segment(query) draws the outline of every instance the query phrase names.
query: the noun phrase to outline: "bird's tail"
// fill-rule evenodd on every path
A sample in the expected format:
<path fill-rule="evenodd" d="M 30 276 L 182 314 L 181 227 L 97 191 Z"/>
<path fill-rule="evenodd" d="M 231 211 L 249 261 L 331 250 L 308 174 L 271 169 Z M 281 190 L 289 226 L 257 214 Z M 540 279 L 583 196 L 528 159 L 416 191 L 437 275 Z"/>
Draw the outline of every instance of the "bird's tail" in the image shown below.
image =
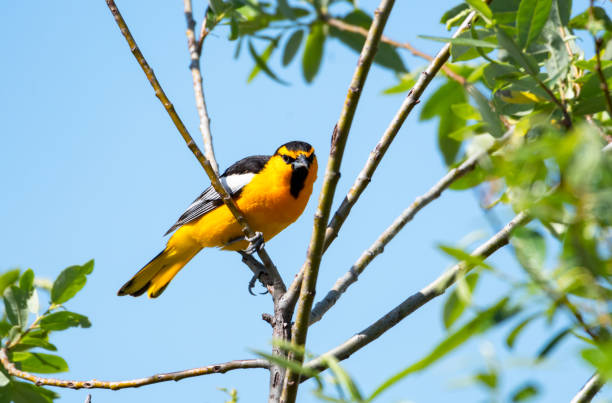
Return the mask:
<path fill-rule="evenodd" d="M 179 252 L 173 248 L 168 247 L 161 252 L 139 271 L 125 284 L 121 288 L 118 292 L 119 296 L 127 295 L 136 296 L 141 296 L 146 290 L 150 299 L 160 296 L 170 282 L 179 271 L 198 253 L 200 249 Z"/>

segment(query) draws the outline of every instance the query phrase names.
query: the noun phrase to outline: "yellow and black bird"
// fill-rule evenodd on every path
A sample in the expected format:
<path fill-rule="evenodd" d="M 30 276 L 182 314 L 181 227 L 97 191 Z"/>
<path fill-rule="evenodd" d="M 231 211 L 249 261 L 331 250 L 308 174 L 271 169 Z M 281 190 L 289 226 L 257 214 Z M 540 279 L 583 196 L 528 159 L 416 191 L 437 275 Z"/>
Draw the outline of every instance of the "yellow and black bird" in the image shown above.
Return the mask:
<path fill-rule="evenodd" d="M 220 177 L 222 182 L 253 229 L 261 233 L 267 242 L 299 217 L 307 205 L 317 174 L 317 162 L 313 147 L 307 143 L 299 141 L 292 141 L 279 147 L 272 156 L 251 156 L 234 163 Z M 150 298 L 156 298 L 162 293 L 173 278 L 200 250 L 206 247 L 219 247 L 225 250 L 239 251 L 249 247 L 249 242 L 243 236 L 241 228 L 212 185 L 206 189 L 187 209 L 166 234 L 176 231 L 167 242 L 167 247 L 139 271 L 118 291 L 118 295 L 140 296 L 146 291 Z"/>

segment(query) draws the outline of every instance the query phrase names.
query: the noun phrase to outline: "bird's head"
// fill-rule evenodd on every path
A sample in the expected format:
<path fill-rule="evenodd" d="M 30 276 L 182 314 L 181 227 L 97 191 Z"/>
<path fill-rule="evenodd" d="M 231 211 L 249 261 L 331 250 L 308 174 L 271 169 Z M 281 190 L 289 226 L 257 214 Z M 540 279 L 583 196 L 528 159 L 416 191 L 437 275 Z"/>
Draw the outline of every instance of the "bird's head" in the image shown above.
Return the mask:
<path fill-rule="evenodd" d="M 304 183 L 309 176 L 313 176 L 311 183 L 316 179 L 317 163 L 314 149 L 309 143 L 298 141 L 292 141 L 281 146 L 276 150 L 275 155 L 281 157 L 285 164 L 290 165 L 292 170 L 291 179 L 291 194 L 297 198 L 299 193 L 304 186 Z"/>

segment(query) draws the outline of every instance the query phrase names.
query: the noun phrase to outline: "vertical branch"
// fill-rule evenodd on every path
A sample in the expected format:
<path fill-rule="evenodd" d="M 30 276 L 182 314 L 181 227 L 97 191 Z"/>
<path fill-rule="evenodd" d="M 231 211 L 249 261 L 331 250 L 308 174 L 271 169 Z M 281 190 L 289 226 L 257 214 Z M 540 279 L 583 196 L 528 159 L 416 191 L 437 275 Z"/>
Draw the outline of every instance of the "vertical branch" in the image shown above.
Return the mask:
<path fill-rule="evenodd" d="M 340 175 L 339 171 L 346 143 L 358 102 L 381 37 L 385 25 L 394 4 L 394 0 L 382 0 L 379 6 L 375 11 L 374 17 L 356 67 L 340 117 L 332 135 L 330 155 L 317 210 L 315 214 L 313 232 L 308 251 L 300 294 L 300 299 L 297 310 L 296 321 L 292 331 L 292 341 L 296 344 L 301 346 L 305 344 L 307 334 L 310 312 L 313 302 L 320 263 L 322 254 L 326 228 L 337 183 Z M 283 403 L 294 403 L 297 395 L 299 374 L 288 369 L 281 399 Z M 295 358 L 300 364 L 304 357 L 300 354 L 296 354 Z"/>
<path fill-rule="evenodd" d="M 205 102 L 202 79 L 200 59 L 203 42 L 208 33 L 206 29 L 206 13 L 202 26 L 203 29 L 198 40 L 195 35 L 195 22 L 193 17 L 191 0 L 184 0 L 184 10 L 187 26 L 186 33 L 191 61 L 189 67 L 192 74 L 195 100 L 200 122 L 199 127 L 203 138 L 204 148 L 204 153 L 207 159 L 211 164 L 214 170 L 218 173 L 218 165 L 215 158 L 210 127 L 210 120 Z"/>

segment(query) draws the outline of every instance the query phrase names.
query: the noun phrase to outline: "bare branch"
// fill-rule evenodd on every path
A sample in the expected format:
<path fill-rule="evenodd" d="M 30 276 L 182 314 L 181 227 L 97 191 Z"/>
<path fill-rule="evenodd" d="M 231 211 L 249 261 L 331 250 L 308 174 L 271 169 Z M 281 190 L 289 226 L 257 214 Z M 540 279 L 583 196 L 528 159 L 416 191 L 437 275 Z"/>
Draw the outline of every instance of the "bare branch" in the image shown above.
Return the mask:
<path fill-rule="evenodd" d="M 466 273 L 473 267 L 465 262 L 460 262 L 445 272 L 434 281 L 420 291 L 412 295 L 371 325 L 350 338 L 343 343 L 305 364 L 306 368 L 321 370 L 325 369 L 324 361 L 321 357 L 332 356 L 339 360 L 347 359 L 354 353 L 379 337 L 426 303 L 444 293 L 446 289 L 453 285 L 459 275 Z M 523 211 L 514 217 L 503 229 L 473 251 L 472 256 L 480 258 L 486 258 L 502 247 L 508 244 L 510 235 L 514 229 L 528 223 L 532 219 Z"/>
<path fill-rule="evenodd" d="M 328 221 L 337 183 L 340 176 L 340 168 L 346 143 L 356 109 L 381 37 L 389 15 L 394 4 L 394 0 L 382 0 L 374 13 L 374 17 L 359 58 L 340 117 L 334 129 L 331 141 L 331 149 L 318 206 L 314 219 L 313 232 L 309 246 L 296 316 L 295 324 L 292 331 L 292 341 L 298 345 L 304 345 L 306 340 L 310 311 L 312 307 L 320 263 L 324 247 L 325 229 Z M 297 395 L 299 374 L 288 369 L 281 399 L 283 403 L 294 403 Z M 303 360 L 303 355 L 297 354 L 295 358 L 300 364 Z"/>
<path fill-rule="evenodd" d="M 30 381 L 39 386 L 52 386 L 75 389 L 79 389 L 83 388 L 90 389 L 94 388 L 115 390 L 127 388 L 133 388 L 151 384 L 169 381 L 177 381 L 187 378 L 219 373 L 224 373 L 233 370 L 239 369 L 262 368 L 266 369 L 269 368 L 269 362 L 263 359 L 236 360 L 228 362 L 175 372 L 160 374 L 138 379 L 119 381 L 102 381 L 93 379 L 88 381 L 68 380 L 64 380 L 40 377 L 30 373 L 17 369 L 14 363 L 10 362 L 5 347 L 0 350 L 0 361 L 9 374 L 9 375 Z"/>
<path fill-rule="evenodd" d="M 210 120 L 207 109 L 204 96 L 202 81 L 200 58 L 203 41 L 208 32 L 205 28 L 206 22 L 206 12 L 202 25 L 203 29 L 199 41 L 195 36 L 195 22 L 193 17 L 191 0 L 184 0 L 184 7 L 187 26 L 186 33 L 188 43 L 188 47 L 191 59 L 190 68 L 192 74 L 194 89 L 195 100 L 200 122 L 200 128 L 203 138 L 205 156 L 212 166 L 214 170 L 218 173 L 218 165 L 215 158 L 210 127 Z"/>
<path fill-rule="evenodd" d="M 421 209 L 436 199 L 455 181 L 474 169 L 479 161 L 488 153 L 496 149 L 510 137 L 514 130 L 510 130 L 489 149 L 485 149 L 475 154 L 457 167 L 451 170 L 423 195 L 416 198 L 414 202 L 406 209 L 402 213 L 378 238 L 369 248 L 364 251 L 348 272 L 338 279 L 332 288 L 323 299 L 316 304 L 311 313 L 310 325 L 316 323 L 337 301 L 350 285 L 357 281 L 358 277 L 375 257 L 382 253 L 385 247 Z"/>
<path fill-rule="evenodd" d="M 202 153 L 176 112 L 173 105 L 165 94 L 154 73 L 136 43 L 126 23 L 115 4 L 114 0 L 106 0 L 108 6 L 115 20 L 127 42 L 132 52 L 155 91 L 155 93 L 161 102 L 189 148 L 205 171 L 211 181 L 211 185 L 220 196 L 225 204 L 241 226 L 243 234 L 248 238 L 253 238 L 255 233 L 249 225 L 244 216 L 240 211 L 231 197 L 221 183 L 215 170 L 211 164 Z M 271 260 L 265 249 L 261 248 L 258 252 L 259 257 L 274 280 L 274 284 L 270 288 L 273 298 L 278 299 L 286 292 L 286 288 L 278 271 Z"/>
<path fill-rule="evenodd" d="M 367 186 L 385 153 L 409 114 L 418 102 L 420 97 L 444 64 L 450 56 L 450 43 L 447 43 L 438 53 L 421 76 L 404 101 L 388 127 L 375 147 L 371 152 L 365 165 L 356 179 L 349 192 L 335 213 L 326 230 L 323 251 L 327 250 L 335 238 L 351 210 Z M 305 264 L 288 289 L 281 302 L 285 306 L 295 306 L 304 273 Z M 476 17 L 476 12 L 471 12 L 452 37 L 456 37 L 466 30 Z"/>
<path fill-rule="evenodd" d="M 573 398 L 570 403 L 587 403 L 592 401 L 595 396 L 601 389 L 605 383 L 602 377 L 596 372 L 583 386 L 577 394 Z"/>
<path fill-rule="evenodd" d="M 434 57 L 417 49 L 408 42 L 399 42 L 383 35 L 381 38 L 381 42 L 386 43 L 394 47 L 408 50 L 414 56 L 430 61 L 434 60 Z M 367 30 L 360 26 L 353 25 L 341 20 L 325 14 L 323 17 L 328 24 L 340 30 L 359 34 L 365 36 L 367 35 Z M 445 75 L 464 86 L 467 80 L 466 79 L 452 70 L 447 66 L 443 65 L 441 68 Z"/>

